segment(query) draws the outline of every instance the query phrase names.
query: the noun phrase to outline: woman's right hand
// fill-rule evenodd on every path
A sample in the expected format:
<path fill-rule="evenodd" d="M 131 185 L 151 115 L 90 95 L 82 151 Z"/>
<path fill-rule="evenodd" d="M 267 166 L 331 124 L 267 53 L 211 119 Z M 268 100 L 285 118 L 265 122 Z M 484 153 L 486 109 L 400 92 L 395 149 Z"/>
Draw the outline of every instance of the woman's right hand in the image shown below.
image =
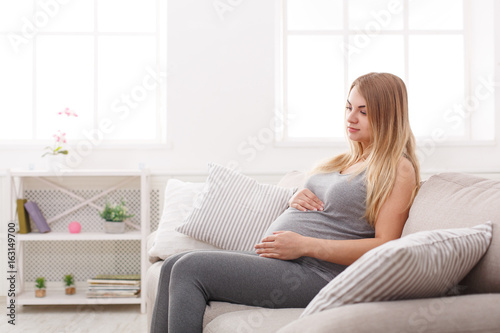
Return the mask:
<path fill-rule="evenodd" d="M 296 192 L 289 201 L 289 206 L 297 209 L 301 211 L 305 211 L 309 210 L 316 211 L 322 211 L 324 208 L 324 203 L 312 192 L 309 189 L 305 188 Z"/>

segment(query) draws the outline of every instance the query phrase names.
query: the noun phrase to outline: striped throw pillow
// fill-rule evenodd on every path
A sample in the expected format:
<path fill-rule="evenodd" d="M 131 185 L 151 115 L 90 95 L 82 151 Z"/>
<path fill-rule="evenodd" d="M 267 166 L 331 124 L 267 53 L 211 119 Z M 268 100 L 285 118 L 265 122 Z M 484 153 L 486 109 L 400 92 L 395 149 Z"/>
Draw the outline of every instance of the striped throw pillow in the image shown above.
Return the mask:
<path fill-rule="evenodd" d="M 259 184 L 255 180 L 237 172 L 210 162 L 208 176 L 205 186 L 194 202 L 191 214 L 185 219 L 185 223 L 175 229 L 177 231 L 197 239 L 227 250 L 253 251 L 256 243 L 260 242 L 267 228 L 288 206 L 288 201 L 296 190 L 267 184 Z"/>
<path fill-rule="evenodd" d="M 476 264 L 486 252 L 492 237 L 492 225 L 490 221 L 471 228 L 447 229 L 418 232 L 386 243 L 366 253 L 325 286 L 309 304 L 301 315 L 301 317 L 343 305 L 356 303 L 432 297 L 443 296 L 455 287 Z"/>

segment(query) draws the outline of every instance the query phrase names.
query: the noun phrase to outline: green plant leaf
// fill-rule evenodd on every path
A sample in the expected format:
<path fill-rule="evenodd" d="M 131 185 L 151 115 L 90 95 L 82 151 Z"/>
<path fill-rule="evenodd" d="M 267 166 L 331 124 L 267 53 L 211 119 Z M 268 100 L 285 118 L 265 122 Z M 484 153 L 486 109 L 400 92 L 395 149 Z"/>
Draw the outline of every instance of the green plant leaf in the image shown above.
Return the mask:
<path fill-rule="evenodd" d="M 65 283 L 67 287 L 68 287 L 72 285 L 74 285 L 74 278 L 72 274 L 68 274 L 70 275 L 65 275 L 63 280 Z"/>
<path fill-rule="evenodd" d="M 107 221 L 114 222 L 122 222 L 126 219 L 130 217 L 133 217 L 135 215 L 130 215 L 126 214 L 126 207 L 124 207 L 125 203 L 122 198 L 120 204 L 112 205 L 107 201 L 105 207 L 103 211 L 98 213 L 100 216 Z"/>
<path fill-rule="evenodd" d="M 43 289 L 46 288 L 45 282 L 45 278 L 43 277 L 39 277 L 35 280 L 36 282 L 35 287 L 39 289 Z"/>

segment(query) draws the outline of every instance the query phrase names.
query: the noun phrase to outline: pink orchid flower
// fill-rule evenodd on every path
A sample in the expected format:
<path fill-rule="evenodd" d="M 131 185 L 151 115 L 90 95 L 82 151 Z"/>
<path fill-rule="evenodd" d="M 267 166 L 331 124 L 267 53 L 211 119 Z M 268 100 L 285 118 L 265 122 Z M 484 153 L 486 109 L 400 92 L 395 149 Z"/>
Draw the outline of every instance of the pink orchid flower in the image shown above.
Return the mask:
<path fill-rule="evenodd" d="M 58 133 L 53 135 L 54 139 L 55 137 L 55 142 L 53 147 L 49 146 L 45 147 L 46 152 L 41 156 L 43 157 L 46 155 L 57 155 L 62 154 L 66 155 L 68 154 L 68 150 L 67 149 L 63 149 L 63 144 L 67 143 L 66 135 L 67 134 L 60 131 L 62 130 L 58 130 Z M 68 108 L 66 108 L 62 111 L 58 112 L 59 115 L 65 114 L 69 117 L 71 116 L 78 117 L 78 115 L 72 110 Z"/>
<path fill-rule="evenodd" d="M 56 140 L 56 142 L 60 142 L 65 143 L 67 142 L 66 137 L 66 133 L 62 133 L 59 129 L 58 133 L 60 134 L 54 134 L 53 136 Z"/>
<path fill-rule="evenodd" d="M 64 110 L 58 113 L 60 115 L 64 113 L 65 114 L 68 116 L 73 116 L 78 117 L 78 116 L 75 111 L 68 109 L 70 108 L 65 108 Z"/>

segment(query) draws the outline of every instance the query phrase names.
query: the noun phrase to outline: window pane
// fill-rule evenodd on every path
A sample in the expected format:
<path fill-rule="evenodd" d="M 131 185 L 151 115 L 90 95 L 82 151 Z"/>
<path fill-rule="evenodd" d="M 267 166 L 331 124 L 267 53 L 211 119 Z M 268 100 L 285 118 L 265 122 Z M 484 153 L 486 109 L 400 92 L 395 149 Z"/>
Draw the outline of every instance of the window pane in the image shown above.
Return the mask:
<path fill-rule="evenodd" d="M 471 29 L 469 49 L 471 61 L 470 67 L 471 77 L 471 88 L 469 92 L 469 98 L 470 107 L 476 106 L 471 114 L 472 140 L 494 140 L 495 134 L 495 116 L 494 99 L 495 89 L 493 86 L 495 67 L 495 32 L 494 34 L 495 13 L 494 9 L 495 5 L 493 0 L 476 2 L 470 7 Z"/>
<path fill-rule="evenodd" d="M 288 74 L 287 79 L 288 112 L 290 116 L 289 137 L 309 137 L 313 138 L 324 137 L 344 137 L 344 111 L 345 105 L 343 56 L 339 46 L 342 42 L 342 37 L 328 36 L 291 36 L 288 40 Z"/>
<path fill-rule="evenodd" d="M 37 40 L 36 78 L 37 90 L 36 94 L 37 102 L 37 139 L 46 140 L 52 140 L 52 135 L 59 130 L 67 133 L 68 143 L 72 144 L 72 140 L 84 138 L 82 130 L 93 128 L 94 93 L 94 39 L 90 36 L 40 36 Z M 57 114 L 67 107 L 79 114 L 77 118 Z"/>
<path fill-rule="evenodd" d="M 403 29 L 403 0 L 351 0 L 348 1 L 349 7 L 349 29 L 360 30 L 370 32 L 381 30 L 392 30 Z"/>
<path fill-rule="evenodd" d="M 86 0 L 81 0 L 61 1 L 61 4 L 57 1 L 37 0 L 37 15 L 48 17 L 49 18 L 48 23 L 43 26 L 42 30 L 48 32 L 94 32 L 94 1 Z"/>
<path fill-rule="evenodd" d="M 98 28 L 100 32 L 156 32 L 156 4 L 157 0 L 98 0 Z"/>
<path fill-rule="evenodd" d="M 431 29 L 463 29 L 463 0 L 418 0 L 418 1 L 409 1 L 409 28 L 426 30 Z"/>
<path fill-rule="evenodd" d="M 287 14 L 288 30 L 311 30 L 334 29 L 343 29 L 343 0 L 287 0 Z"/>
<path fill-rule="evenodd" d="M 0 76 L 0 114 L 2 118 L 0 122 L 0 140 L 32 140 L 32 62 L 32 44 L 25 45 L 22 52 L 15 53 L 6 38 L 2 38 L 0 42 Z"/>
<path fill-rule="evenodd" d="M 33 0 L 12 0 L 10 1 L 0 1 L 0 32 L 16 31 L 19 32 L 27 24 L 25 19 L 32 23 L 34 12 L 34 5 Z"/>
<path fill-rule="evenodd" d="M 355 35 L 350 37 L 351 55 L 349 59 L 349 85 L 359 76 L 372 72 L 387 72 L 398 76 L 404 80 L 405 76 L 404 69 L 404 41 L 403 36 L 393 36 L 375 35 L 369 37 L 365 35 Z"/>
<path fill-rule="evenodd" d="M 409 94 L 410 119 L 415 136 L 433 136 L 435 131 L 446 133 L 446 137 L 451 139 L 465 136 L 465 132 L 467 119 L 460 117 L 460 112 L 463 108 L 464 94 L 464 58 L 463 41 L 461 36 L 410 36 L 409 43 L 409 82 L 408 86 Z"/>
<path fill-rule="evenodd" d="M 166 86 L 167 64 L 167 2 L 160 1 L 159 6 L 159 10 L 160 14 L 159 19 L 159 29 L 157 37 L 159 41 L 158 45 L 159 49 L 158 55 L 159 57 L 158 62 L 160 67 L 160 71 L 164 73 L 165 77 L 160 83 L 159 95 L 157 109 L 158 107 L 160 115 L 159 118 L 159 123 L 157 127 L 160 132 L 158 134 L 162 144 L 167 143 L 167 91 Z"/>
<path fill-rule="evenodd" d="M 110 140 L 141 140 L 156 139 L 156 100 L 158 84 L 151 73 L 154 71 L 156 62 L 156 37 L 120 37 L 99 37 L 98 84 L 99 89 L 98 104 L 99 119 L 107 118 L 112 120 L 115 127 L 112 133 L 105 137 Z"/>
<path fill-rule="evenodd" d="M 467 118 L 470 114 L 471 128 L 471 140 L 495 140 L 495 109 L 494 86 L 498 84 L 494 82 L 492 72 L 486 74 L 478 75 L 472 79 L 472 85 L 470 93 L 466 98 L 464 104 L 464 110 Z"/>

